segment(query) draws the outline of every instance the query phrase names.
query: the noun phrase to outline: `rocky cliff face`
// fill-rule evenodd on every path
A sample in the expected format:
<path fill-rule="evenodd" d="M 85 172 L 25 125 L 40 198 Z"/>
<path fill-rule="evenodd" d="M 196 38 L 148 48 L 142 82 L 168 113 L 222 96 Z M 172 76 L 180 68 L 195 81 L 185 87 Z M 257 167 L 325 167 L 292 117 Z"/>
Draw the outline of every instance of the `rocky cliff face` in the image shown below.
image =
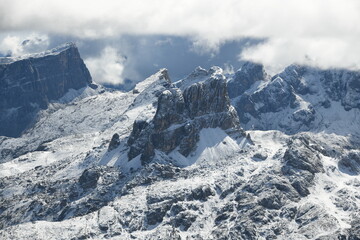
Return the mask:
<path fill-rule="evenodd" d="M 0 127 L 0 135 L 15 137 L 19 136 L 28 126 L 33 120 L 40 109 L 45 109 L 51 101 L 56 100 L 65 95 L 69 89 L 79 89 L 88 86 L 92 82 L 90 74 L 79 54 L 78 50 L 74 44 L 68 44 L 40 54 L 31 55 L 21 59 L 5 59 L 6 63 L 0 64 L 0 122 L 2 123 Z"/>
<path fill-rule="evenodd" d="M 339 69 L 325 70 L 296 65 L 292 65 L 288 67 L 282 72 L 274 76 L 270 79 L 265 77 L 266 75 L 262 67 L 258 65 L 245 64 L 234 76 L 229 83 L 229 92 L 232 99 L 232 103 L 236 108 L 242 123 L 245 129 L 261 129 L 265 130 L 274 129 L 284 131 L 287 133 L 292 134 L 303 131 L 314 130 L 318 130 L 324 127 L 324 122 L 329 121 L 330 125 L 335 112 L 344 112 L 359 108 L 360 100 L 360 72 Z M 244 76 L 242 80 L 236 81 L 237 76 Z M 339 109 L 333 112 L 334 107 Z"/>
<path fill-rule="evenodd" d="M 231 98 L 235 98 L 241 95 L 252 86 L 255 82 L 268 80 L 270 77 L 266 72 L 264 68 L 261 64 L 258 64 L 250 62 L 246 62 L 234 75 L 230 80 L 229 78 L 228 87 L 229 97 Z"/>
<path fill-rule="evenodd" d="M 182 91 L 178 88 L 170 88 L 162 92 L 158 100 L 157 110 L 153 119 L 149 122 L 145 120 L 138 120 L 134 122 L 133 130 L 127 143 L 130 147 L 128 155 L 130 160 L 141 154 L 142 163 L 149 162 L 155 154 L 155 150 L 159 150 L 166 153 L 169 153 L 177 148 L 180 153 L 185 157 L 195 150 L 199 137 L 199 132 L 205 128 L 220 128 L 224 130 L 232 128 L 240 129 L 238 117 L 235 110 L 231 105 L 228 97 L 226 79 L 222 74 L 217 76 L 209 76 L 209 78 L 203 81 L 195 83 L 186 88 Z"/>

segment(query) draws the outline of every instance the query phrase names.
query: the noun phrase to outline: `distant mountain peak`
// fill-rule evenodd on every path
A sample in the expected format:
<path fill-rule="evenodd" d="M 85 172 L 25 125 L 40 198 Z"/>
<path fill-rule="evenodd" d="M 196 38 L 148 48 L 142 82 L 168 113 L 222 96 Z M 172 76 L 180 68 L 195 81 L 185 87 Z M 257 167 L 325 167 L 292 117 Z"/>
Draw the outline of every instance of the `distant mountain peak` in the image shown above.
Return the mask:
<path fill-rule="evenodd" d="M 35 58 L 40 58 L 51 55 L 57 55 L 70 49 L 76 49 L 77 51 L 77 47 L 75 43 L 73 42 L 67 42 L 69 43 L 62 44 L 58 46 L 48 50 L 42 52 L 36 53 L 25 54 L 25 55 L 13 57 L 0 57 L 0 64 L 9 64 L 18 61 L 26 59 Z"/>

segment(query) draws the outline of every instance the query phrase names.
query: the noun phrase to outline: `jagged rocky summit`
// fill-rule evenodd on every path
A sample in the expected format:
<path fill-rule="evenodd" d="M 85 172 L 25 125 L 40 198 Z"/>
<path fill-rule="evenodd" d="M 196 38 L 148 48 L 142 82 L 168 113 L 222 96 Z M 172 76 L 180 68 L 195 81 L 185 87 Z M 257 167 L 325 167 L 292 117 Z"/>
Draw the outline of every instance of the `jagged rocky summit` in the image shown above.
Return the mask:
<path fill-rule="evenodd" d="M 92 84 L 92 79 L 89 72 L 79 54 L 77 47 L 73 43 L 69 43 L 42 53 L 29 55 L 19 58 L 5 58 L 0 61 L 0 135 L 14 137 L 18 137 L 34 120 L 38 111 L 42 109 L 46 109 L 49 103 L 59 99 L 65 95 L 71 89 L 77 90 Z"/>
<path fill-rule="evenodd" d="M 237 114 L 234 108 L 231 106 L 227 91 L 227 85 L 226 78 L 221 74 L 215 74 L 212 68 L 209 73 L 204 74 L 204 70 L 198 69 L 182 82 L 188 83 L 187 79 L 199 76 L 198 72 L 202 70 L 204 79 L 196 82 L 188 86 L 182 90 L 171 85 L 159 95 L 157 104 L 156 113 L 152 120 L 146 119 L 136 120 L 133 125 L 133 129 L 127 143 L 130 147 L 128 154 L 129 161 L 140 155 L 142 163 L 149 162 L 155 154 L 155 150 L 159 150 L 167 154 L 176 149 L 180 153 L 186 157 L 196 149 L 200 131 L 205 128 L 219 128 L 225 130 L 235 129 L 241 131 Z M 167 72 L 165 72 L 166 79 L 170 83 Z"/>
<path fill-rule="evenodd" d="M 246 63 L 229 81 L 228 88 L 232 103 L 238 112 L 242 126 L 246 129 L 258 129 L 267 130 L 274 129 L 283 131 L 289 134 L 292 134 L 303 131 L 319 131 L 328 129 L 338 114 L 350 115 L 360 107 L 360 72 L 342 69 L 337 69 L 323 70 L 306 66 L 292 65 L 288 67 L 282 72 L 270 78 L 266 73 L 261 65 L 252 63 Z M 330 131 L 336 131 L 335 128 Z"/>

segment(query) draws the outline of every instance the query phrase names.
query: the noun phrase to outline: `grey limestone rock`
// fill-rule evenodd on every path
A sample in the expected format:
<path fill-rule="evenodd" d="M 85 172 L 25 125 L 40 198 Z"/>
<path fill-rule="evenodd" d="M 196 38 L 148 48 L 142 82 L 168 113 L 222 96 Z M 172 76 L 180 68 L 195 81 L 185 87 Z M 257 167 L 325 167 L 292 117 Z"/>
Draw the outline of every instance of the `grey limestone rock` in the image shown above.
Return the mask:
<path fill-rule="evenodd" d="M 308 187 L 312 186 L 315 174 L 319 173 L 324 171 L 323 165 L 318 151 L 310 143 L 308 138 L 303 136 L 296 136 L 289 140 L 287 149 L 283 157 L 284 165 L 282 168 L 282 173 L 289 178 L 293 187 L 294 187 L 301 196 L 305 196 L 309 194 Z"/>
<path fill-rule="evenodd" d="M 311 203 L 307 203 L 302 205 L 298 208 L 296 213 L 295 220 L 299 227 L 299 232 L 304 236 L 309 239 L 314 239 L 317 232 L 329 232 L 336 228 L 338 224 L 338 220 L 334 217 L 326 212 L 321 206 Z"/>
<path fill-rule="evenodd" d="M 261 160 L 262 161 L 267 159 L 268 157 L 269 156 L 265 153 L 257 153 L 253 155 L 253 159 L 257 160 Z"/>
<path fill-rule="evenodd" d="M 118 147 L 120 145 L 120 141 L 119 136 L 117 133 L 115 133 L 112 138 L 109 144 L 108 151 L 111 151 Z"/>
<path fill-rule="evenodd" d="M 323 168 L 321 160 L 317 152 L 309 146 L 308 140 L 305 138 L 294 139 L 289 141 L 289 147 L 284 154 L 284 158 L 286 166 L 299 170 L 304 170 L 314 174 L 323 171 Z"/>
<path fill-rule="evenodd" d="M 343 156 L 340 160 L 338 164 L 340 169 L 349 173 L 353 175 L 357 175 L 360 174 L 360 152 L 358 151 L 352 150 L 354 151 L 351 151 L 347 154 Z"/>
<path fill-rule="evenodd" d="M 218 127 L 224 130 L 232 128 L 236 128 L 240 130 L 238 117 L 235 110 L 230 104 L 227 89 L 226 79 L 222 76 L 212 76 L 205 81 L 192 84 L 183 91 L 177 88 L 171 88 L 163 91 L 158 100 L 158 105 L 156 113 L 152 121 L 148 123 L 135 121 L 133 130 L 127 142 L 130 147 L 128 154 L 129 160 L 141 154 L 141 159 L 143 163 L 148 162 L 154 155 L 155 149 L 168 153 L 179 147 L 179 152 L 187 157 L 196 147 L 200 130 L 204 128 L 214 128 Z"/>
<path fill-rule="evenodd" d="M 86 189 L 87 188 L 95 188 L 97 184 L 97 182 L 100 176 L 100 172 L 96 169 L 86 169 L 82 174 L 79 179 L 79 183 L 81 187 Z"/>
<path fill-rule="evenodd" d="M 80 56 L 77 47 L 72 43 L 59 48 L 58 53 L 54 50 L 47 54 L 42 54 L 0 65 L 0 135 L 15 137 L 19 136 L 31 123 L 40 109 L 46 109 L 50 101 L 56 100 L 60 98 L 70 89 L 79 89 L 91 85 L 92 79 L 89 72 Z"/>
<path fill-rule="evenodd" d="M 241 95 L 242 94 L 251 87 L 254 83 L 258 81 L 262 81 L 267 80 L 268 76 L 264 69 L 263 65 L 250 62 L 246 62 L 234 75 L 234 76 L 228 83 L 228 88 L 229 96 L 230 98 L 234 98 Z"/>
<path fill-rule="evenodd" d="M 323 127 L 319 125 L 324 118 L 322 110 L 331 108 L 332 101 L 339 102 L 345 110 L 349 110 L 360 107 L 360 72 L 342 69 L 330 69 L 326 70 L 293 64 L 286 68 L 281 73 L 274 75 L 270 80 L 261 65 L 247 63 L 237 72 L 230 78 L 228 86 L 229 95 L 233 104 L 237 111 L 242 125 L 245 129 L 276 130 L 281 130 L 288 134 L 295 134 L 295 133 Z M 267 121 L 274 118 L 275 122 Z"/>
<path fill-rule="evenodd" d="M 184 98 L 180 89 L 174 88 L 167 90 L 163 91 L 158 100 L 158 105 L 156 114 L 154 117 L 154 126 L 156 130 L 161 131 L 168 128 L 172 124 L 176 124 L 181 123 L 185 120 L 183 114 L 185 109 L 185 105 Z"/>

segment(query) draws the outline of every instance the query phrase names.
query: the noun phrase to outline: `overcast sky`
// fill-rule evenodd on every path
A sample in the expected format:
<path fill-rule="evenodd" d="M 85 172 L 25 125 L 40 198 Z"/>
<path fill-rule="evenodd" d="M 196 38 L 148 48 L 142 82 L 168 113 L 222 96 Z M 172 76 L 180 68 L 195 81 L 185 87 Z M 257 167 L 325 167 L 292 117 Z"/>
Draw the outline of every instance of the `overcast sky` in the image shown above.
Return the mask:
<path fill-rule="evenodd" d="M 360 69 L 360 0 L 223 0 L 219 1 L 209 0 L 126 0 L 104 0 L 100 1 L 82 0 L 71 1 L 31 0 L 0 0 L 0 54 L 20 55 L 25 53 L 41 51 L 67 41 L 75 41 L 95 80 L 99 82 L 114 84 L 123 83 L 127 80 L 138 81 L 161 67 L 167 67 L 175 79 L 185 75 L 199 64 L 208 67 L 214 64 L 230 69 L 239 67 L 242 59 L 263 63 L 269 72 L 274 73 L 293 63 L 306 64 L 323 68 L 339 67 L 353 69 Z M 26 39 L 30 40 L 25 46 L 20 44 Z"/>

